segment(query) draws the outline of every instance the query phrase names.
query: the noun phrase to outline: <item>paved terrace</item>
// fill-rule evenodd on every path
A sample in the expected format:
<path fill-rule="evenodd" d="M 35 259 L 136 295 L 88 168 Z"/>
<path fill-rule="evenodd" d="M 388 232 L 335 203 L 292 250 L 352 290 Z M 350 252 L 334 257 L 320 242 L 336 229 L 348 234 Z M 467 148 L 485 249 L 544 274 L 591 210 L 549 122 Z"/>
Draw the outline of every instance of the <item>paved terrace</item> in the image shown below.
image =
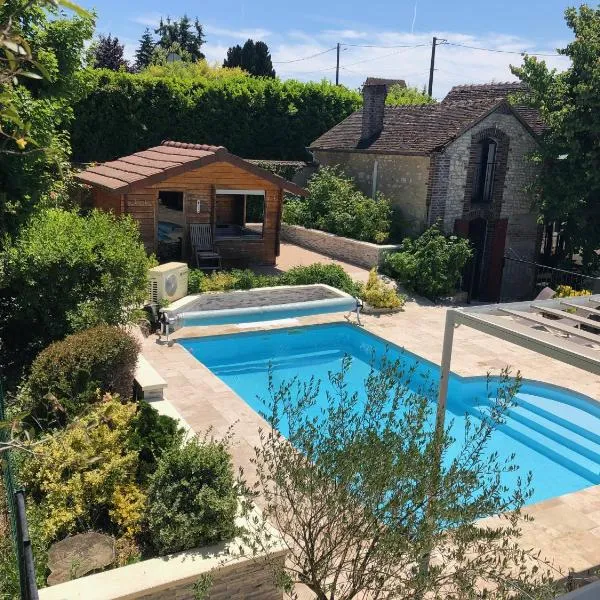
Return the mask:
<path fill-rule="evenodd" d="M 155 335 L 143 340 L 143 354 L 168 383 L 166 396 L 196 432 L 203 432 L 211 426 L 217 436 L 224 434 L 230 426 L 235 425 L 235 444 L 232 450 L 236 465 L 244 467 L 247 475 L 252 473 L 250 462 L 258 437 L 258 428 L 265 425 L 264 420 L 227 386 L 179 345 L 157 345 Z M 526 509 L 535 521 L 523 524 L 523 547 L 537 548 L 565 574 L 570 570 L 582 572 L 600 565 L 600 485 L 532 505 Z M 498 371 L 508 365 L 521 372 L 523 377 L 570 388 L 600 401 L 600 377 L 588 373 L 465 327 L 459 327 L 455 333 L 452 370 L 460 376 L 479 376 Z M 409 301 L 403 312 L 391 315 L 363 317 L 366 330 L 440 365 L 446 308 L 433 306 L 427 301 Z M 282 243 L 282 254 L 277 268 L 284 271 L 294 265 L 321 262 L 342 264 L 353 278 L 365 281 L 369 272 L 359 267 L 344 264 L 292 245 Z M 186 333 L 192 336 L 238 333 L 240 329 L 233 325 L 190 328 Z M 298 322 L 306 325 L 330 322 L 342 318 L 340 314 L 303 317 Z M 263 322 L 258 329 L 268 329 L 274 326 Z"/>

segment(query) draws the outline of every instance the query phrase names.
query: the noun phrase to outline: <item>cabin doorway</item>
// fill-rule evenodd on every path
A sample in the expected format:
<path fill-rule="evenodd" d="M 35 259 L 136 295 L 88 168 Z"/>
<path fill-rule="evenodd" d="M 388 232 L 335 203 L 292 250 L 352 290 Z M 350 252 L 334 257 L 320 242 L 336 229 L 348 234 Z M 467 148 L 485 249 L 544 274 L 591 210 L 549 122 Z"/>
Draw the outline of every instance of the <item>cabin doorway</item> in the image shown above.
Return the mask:
<path fill-rule="evenodd" d="M 184 194 L 180 191 L 173 191 L 161 190 L 158 195 L 157 252 L 158 260 L 162 263 L 172 261 L 181 261 L 183 252 L 183 242 L 185 227 L 184 202 Z"/>

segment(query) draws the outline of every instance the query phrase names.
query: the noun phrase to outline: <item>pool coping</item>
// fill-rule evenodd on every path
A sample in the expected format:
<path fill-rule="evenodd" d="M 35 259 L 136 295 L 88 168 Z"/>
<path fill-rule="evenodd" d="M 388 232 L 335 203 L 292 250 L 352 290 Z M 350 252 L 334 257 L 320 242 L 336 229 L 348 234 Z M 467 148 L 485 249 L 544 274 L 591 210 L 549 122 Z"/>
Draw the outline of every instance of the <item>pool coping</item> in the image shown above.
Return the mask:
<path fill-rule="evenodd" d="M 178 339 L 243 333 L 241 332 L 290 328 L 290 323 L 260 322 L 251 328 L 242 330 L 237 325 L 222 325 L 191 327 L 175 332 L 168 344 L 157 344 L 150 338 L 144 342 L 143 352 L 151 364 L 164 376 L 168 383 L 167 396 L 197 432 L 203 432 L 210 424 L 215 435 L 225 435 L 234 424 L 234 446 L 232 450 L 235 466 L 243 466 L 252 483 L 250 463 L 254 447 L 259 441 L 259 428 L 268 427 L 267 422 L 239 396 L 182 346 L 175 343 Z M 522 524 L 523 536 L 521 542 L 524 547 L 533 547 L 541 550 L 543 556 L 547 556 L 565 577 L 569 571 L 582 572 L 600 566 L 600 485 L 593 485 L 582 490 L 559 496 L 525 507 L 524 512 L 536 520 Z M 340 313 L 297 317 L 297 326 L 347 322 Z M 415 354 L 429 363 L 436 363 L 388 339 L 381 332 L 373 330 L 367 322 L 365 329 L 390 344 Z M 454 371 L 454 375 L 462 379 L 470 379 Z M 553 385 L 541 380 L 543 385 Z"/>

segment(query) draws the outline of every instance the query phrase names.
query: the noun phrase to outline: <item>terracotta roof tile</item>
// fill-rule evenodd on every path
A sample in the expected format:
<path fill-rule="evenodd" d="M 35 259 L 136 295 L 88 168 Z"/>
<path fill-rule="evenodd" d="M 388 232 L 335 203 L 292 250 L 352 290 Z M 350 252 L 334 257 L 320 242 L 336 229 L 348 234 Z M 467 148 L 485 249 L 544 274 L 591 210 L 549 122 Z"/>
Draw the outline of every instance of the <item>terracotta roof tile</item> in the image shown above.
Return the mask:
<path fill-rule="evenodd" d="M 272 173 L 227 152 L 226 147 L 166 141 L 160 145 L 111 161 L 93 166 L 77 174 L 76 178 L 85 183 L 106 189 L 110 192 L 119 193 L 126 192 L 135 187 L 150 185 L 189 169 L 199 168 L 216 160 L 228 162 L 276 184 L 280 187 L 299 195 L 306 195 L 306 190 Z"/>

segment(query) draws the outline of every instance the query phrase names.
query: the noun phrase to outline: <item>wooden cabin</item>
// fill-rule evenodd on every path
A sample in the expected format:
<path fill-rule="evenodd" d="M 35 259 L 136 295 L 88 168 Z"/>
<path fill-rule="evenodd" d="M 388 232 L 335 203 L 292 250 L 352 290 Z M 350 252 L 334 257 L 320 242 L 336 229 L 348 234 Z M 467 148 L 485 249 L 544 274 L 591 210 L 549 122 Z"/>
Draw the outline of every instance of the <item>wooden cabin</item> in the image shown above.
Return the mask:
<path fill-rule="evenodd" d="M 304 189 L 227 151 L 224 147 L 166 141 L 159 146 L 88 168 L 76 176 L 78 180 L 92 187 L 93 206 L 118 214 L 129 214 L 139 225 L 142 240 L 149 253 L 156 253 L 160 261 L 191 260 L 190 223 L 210 224 L 216 251 L 220 253 L 224 266 L 240 266 L 251 264 L 274 265 L 278 255 L 283 196 L 284 190 L 297 195 L 307 195 Z"/>

